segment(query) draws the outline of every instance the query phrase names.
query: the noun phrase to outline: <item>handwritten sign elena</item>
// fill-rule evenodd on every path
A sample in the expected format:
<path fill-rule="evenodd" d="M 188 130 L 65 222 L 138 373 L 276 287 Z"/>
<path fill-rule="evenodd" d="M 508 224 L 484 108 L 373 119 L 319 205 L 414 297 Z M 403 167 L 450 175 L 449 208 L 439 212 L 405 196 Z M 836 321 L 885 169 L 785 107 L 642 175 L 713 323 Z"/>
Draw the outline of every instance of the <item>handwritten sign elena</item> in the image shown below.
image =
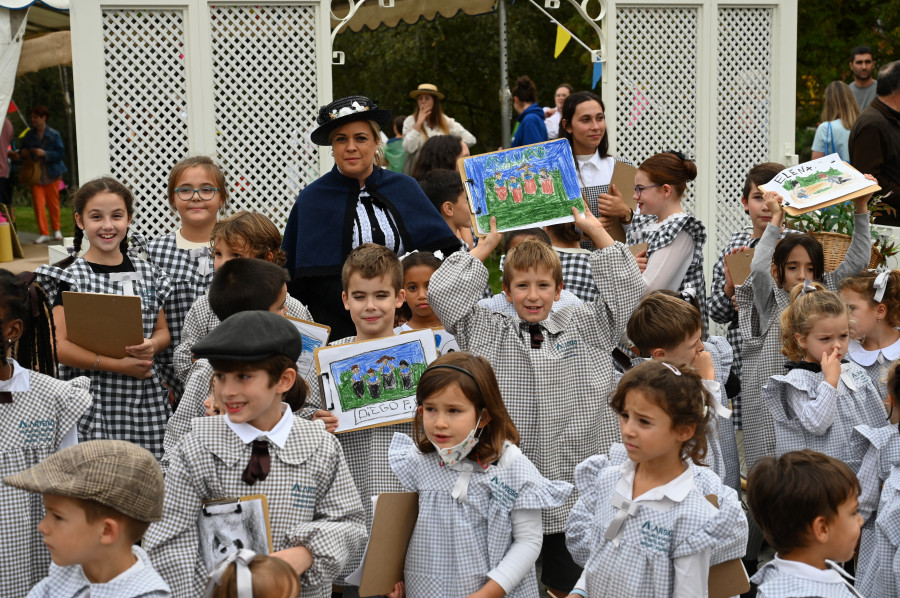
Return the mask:
<path fill-rule="evenodd" d="M 793 216 L 820 209 L 856 198 L 860 195 L 877 191 L 881 187 L 867 179 L 861 173 L 845 162 L 836 153 L 784 169 L 770 181 L 759 187 L 764 191 L 775 191 L 782 195 L 784 210 Z"/>
<path fill-rule="evenodd" d="M 504 231 L 573 221 L 572 205 L 583 211 L 583 203 L 569 143 L 565 138 L 460 159 L 460 172 L 465 184 L 474 226 L 478 235 L 483 237 L 490 229 L 490 217 L 496 217 L 498 230 Z"/>
<path fill-rule="evenodd" d="M 428 328 L 386 338 L 321 348 L 315 350 L 316 367 L 322 389 L 324 408 L 338 416 L 338 433 L 369 427 L 393 424 L 412 420 L 416 406 L 415 396 L 417 384 L 428 364 L 437 357 L 434 332 Z"/>

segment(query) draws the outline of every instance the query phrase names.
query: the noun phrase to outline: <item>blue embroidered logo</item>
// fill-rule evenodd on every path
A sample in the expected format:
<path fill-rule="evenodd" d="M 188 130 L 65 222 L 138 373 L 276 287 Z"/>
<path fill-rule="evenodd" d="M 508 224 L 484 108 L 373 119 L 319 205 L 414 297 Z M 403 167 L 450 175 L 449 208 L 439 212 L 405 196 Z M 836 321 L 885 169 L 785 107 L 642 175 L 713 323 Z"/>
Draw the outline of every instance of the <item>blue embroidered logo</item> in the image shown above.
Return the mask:
<path fill-rule="evenodd" d="M 54 441 L 56 426 L 56 420 L 33 420 L 29 421 L 21 420 L 18 426 L 18 430 L 22 437 L 22 441 L 27 444 L 44 443 L 48 443 Z"/>
<path fill-rule="evenodd" d="M 577 355 L 578 349 L 578 339 L 572 339 L 564 342 L 557 343 L 556 347 L 561 359 L 568 359 Z"/>
<path fill-rule="evenodd" d="M 518 492 L 505 483 L 499 480 L 496 475 L 490 480 L 492 495 L 491 500 L 497 503 L 501 507 L 507 510 L 511 510 L 518 496 Z"/>
<path fill-rule="evenodd" d="M 314 486 L 303 486 L 296 482 L 291 489 L 291 493 L 293 500 L 293 506 L 296 508 L 313 510 L 315 506 L 317 494 L 317 488 Z"/>
<path fill-rule="evenodd" d="M 649 521 L 645 521 L 641 527 L 640 531 L 641 537 L 640 544 L 647 548 L 661 552 L 668 552 L 672 538 L 673 530 L 660 526 L 654 525 Z"/>
<path fill-rule="evenodd" d="M 154 286 L 147 287 L 135 285 L 139 287 L 134 290 L 141 298 L 142 306 L 155 305 L 157 301 L 157 299 Z"/>

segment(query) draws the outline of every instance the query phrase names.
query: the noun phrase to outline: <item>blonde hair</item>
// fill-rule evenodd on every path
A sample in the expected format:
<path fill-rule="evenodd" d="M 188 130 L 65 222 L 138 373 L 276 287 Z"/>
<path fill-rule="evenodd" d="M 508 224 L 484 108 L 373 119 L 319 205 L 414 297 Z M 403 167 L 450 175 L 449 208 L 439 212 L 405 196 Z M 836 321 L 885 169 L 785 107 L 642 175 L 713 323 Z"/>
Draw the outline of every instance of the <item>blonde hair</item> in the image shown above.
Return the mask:
<path fill-rule="evenodd" d="M 264 555 L 256 555 L 248 565 L 252 578 L 253 594 L 254 598 L 296 598 L 301 592 L 299 577 L 290 565 L 285 561 L 276 557 Z M 213 598 L 237 598 L 236 563 L 231 563 L 221 577 L 209 595 Z"/>
<path fill-rule="evenodd" d="M 533 238 L 527 238 L 510 250 L 505 260 L 502 283 L 508 290 L 515 272 L 526 272 L 531 269 L 543 269 L 550 270 L 557 288 L 563 283 L 561 262 L 557 253 L 549 244 Z"/>
<path fill-rule="evenodd" d="M 881 303 L 887 308 L 886 315 L 887 324 L 893 328 L 900 326 L 900 270 L 892 270 L 888 277 L 887 284 Z M 880 304 L 874 298 L 875 292 L 874 283 L 879 273 L 869 270 L 847 278 L 841 281 L 840 290 L 848 289 L 868 299 L 872 306 L 876 306 Z"/>
<path fill-rule="evenodd" d="M 781 317 L 782 340 L 783 344 L 782 352 L 789 360 L 802 361 L 806 356 L 806 351 L 801 347 L 795 335 L 807 336 L 820 318 L 842 316 L 847 319 L 849 326 L 849 313 L 847 307 L 836 293 L 826 290 L 819 282 L 810 284 L 816 290 L 803 293 L 803 284 L 798 284 L 792 289 L 790 305 L 782 312 Z"/>
<path fill-rule="evenodd" d="M 825 89 L 823 108 L 821 114 L 821 118 L 823 122 L 827 122 L 840 119 L 844 128 L 848 131 L 852 129 L 859 115 L 859 107 L 848 85 L 841 81 L 833 81 Z"/>
<path fill-rule="evenodd" d="M 390 166 L 384 153 L 384 144 L 381 135 L 381 127 L 375 120 L 367 120 L 373 135 L 373 138 L 376 144 L 374 160 L 376 167 L 385 167 Z M 329 141 L 329 145 L 333 145 L 333 139 L 337 132 L 342 127 L 338 127 L 330 132 L 328 137 Z"/>
<path fill-rule="evenodd" d="M 220 239 L 232 248 L 244 246 L 249 250 L 249 257 L 270 261 L 280 266 L 284 266 L 286 262 L 285 252 L 281 248 L 281 233 L 271 220 L 264 215 L 257 212 L 242 210 L 217 222 L 214 226 L 210 235 L 210 246 L 214 249 Z"/>

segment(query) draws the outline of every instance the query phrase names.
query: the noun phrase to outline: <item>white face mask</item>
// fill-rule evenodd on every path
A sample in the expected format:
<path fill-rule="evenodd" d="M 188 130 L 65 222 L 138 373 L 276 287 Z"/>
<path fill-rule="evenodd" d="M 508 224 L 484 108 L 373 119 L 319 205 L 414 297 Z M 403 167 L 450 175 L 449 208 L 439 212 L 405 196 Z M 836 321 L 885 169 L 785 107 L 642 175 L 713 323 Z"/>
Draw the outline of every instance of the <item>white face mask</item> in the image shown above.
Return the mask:
<path fill-rule="evenodd" d="M 432 442 L 438 452 L 442 465 L 452 466 L 458 463 L 464 459 L 478 443 L 481 431 L 478 426 L 480 422 L 481 417 L 480 414 L 475 427 L 463 441 L 453 447 L 445 448 L 441 448 Z"/>

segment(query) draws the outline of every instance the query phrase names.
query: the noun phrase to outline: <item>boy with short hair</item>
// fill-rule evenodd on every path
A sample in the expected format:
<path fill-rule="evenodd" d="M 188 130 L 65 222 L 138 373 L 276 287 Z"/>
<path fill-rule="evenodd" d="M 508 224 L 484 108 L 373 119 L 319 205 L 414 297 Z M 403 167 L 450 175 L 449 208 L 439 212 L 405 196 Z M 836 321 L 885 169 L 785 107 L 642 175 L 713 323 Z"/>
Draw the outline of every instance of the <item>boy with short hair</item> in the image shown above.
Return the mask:
<path fill-rule="evenodd" d="M 362 507 L 337 441 L 322 425 L 295 416 L 285 402 L 303 401 L 307 390 L 295 366 L 303 343 L 299 332 L 285 317 L 265 311 L 245 311 L 229 317 L 192 348 L 198 357 L 208 359 L 215 373 L 214 393 L 226 410 L 226 415 L 194 419 L 188 432 L 169 459 L 163 520 L 151 526 L 145 537 L 146 550 L 177 598 L 201 596 L 209 575 L 198 552 L 199 541 L 196 520 L 205 501 L 259 494 L 267 496 L 274 556 L 287 561 L 301 578 L 302 597 L 330 597 L 332 583 L 348 559 L 365 541 Z"/>
<path fill-rule="evenodd" d="M 436 169 L 428 172 L 419 182 L 423 191 L 447 223 L 453 232 L 468 249 L 468 243 L 463 236 L 462 231 L 471 229 L 472 224 L 471 217 L 462 180 L 459 173 L 451 170 L 443 169 Z M 471 237 L 470 233 L 466 236 Z"/>
<path fill-rule="evenodd" d="M 858 512 L 859 482 L 848 466 L 841 461 L 813 451 L 804 450 L 786 453 L 778 459 L 770 456 L 759 459 L 750 473 L 747 494 L 750 511 L 770 545 L 776 550 L 776 558 L 761 568 L 750 580 L 759 585 L 757 595 L 761 598 L 784 598 L 799 596 L 860 597 L 852 585 L 852 578 L 836 562 L 846 562 L 853 558 L 863 521 Z"/>
<path fill-rule="evenodd" d="M 405 297 L 402 266 L 395 253 L 386 247 L 366 242 L 350 252 L 342 268 L 342 300 L 356 328 L 356 335 L 335 341 L 329 344 L 339 344 L 394 336 L 394 312 L 403 304 Z"/>
<path fill-rule="evenodd" d="M 714 401 L 715 417 L 711 418 L 708 430 L 708 443 L 707 464 L 722 480 L 724 484 L 740 492 L 740 466 L 733 427 L 730 420 L 731 411 L 722 404 L 727 402 L 725 386 L 733 359 L 732 350 L 724 337 L 710 336 L 702 342 L 702 326 L 701 315 L 693 297 L 668 290 L 658 290 L 650 293 L 640 302 L 630 318 L 626 330 L 627 335 L 642 357 L 632 361 L 641 362 L 646 358 L 668 361 L 675 364 L 690 365 L 700 374 Z"/>
<path fill-rule="evenodd" d="M 735 285 L 725 267 L 725 258 L 744 249 L 755 248 L 772 217 L 763 199 L 763 191 L 758 187 L 773 179 L 786 166 L 773 162 L 766 162 L 752 167 L 745 178 L 741 200 L 746 214 L 750 217 L 752 227 L 749 231 L 745 229 L 735 231 L 721 253 L 713 269 L 713 275 L 707 302 L 707 310 L 710 318 L 717 323 L 728 325 L 726 338 L 734 353 L 731 370 L 735 374 L 728 393 L 732 400 L 733 417 L 732 422 L 737 431 L 741 429 L 740 381 L 742 364 L 741 353 L 742 339 L 740 333 L 736 305 L 734 301 Z"/>
<path fill-rule="evenodd" d="M 31 590 L 28 598 L 60 598 L 82 596 L 128 598 L 164 598 L 169 596 L 169 587 L 156 572 L 144 550 L 134 545 L 142 536 L 150 523 L 161 519 L 164 485 L 162 473 L 153 455 L 135 444 L 118 440 L 91 440 L 59 451 L 33 467 L 3 479 L 7 485 L 42 494 L 46 514 L 38 526 L 53 560 L 48 576 Z"/>
<path fill-rule="evenodd" d="M 487 358 L 495 370 L 506 406 L 522 438 L 521 448 L 545 478 L 572 482 L 574 467 L 589 456 L 607 452 L 611 444 L 620 440 L 617 415 L 606 405 L 614 383 L 611 352 L 624 331 L 625 324 L 643 292 L 643 282 L 634 257 L 622 243 L 615 243 L 589 209 L 583 216 L 573 209 L 578 227 L 588 235 L 598 248 L 590 257 L 598 293 L 596 301 L 550 313 L 552 305 L 562 289 L 561 264 L 551 245 L 526 238 L 508 253 L 504 267 L 503 290 L 516 309 L 516 316 L 494 313 L 476 305 L 489 276 L 486 267 L 471 256 L 460 252 L 449 256 L 431 278 L 428 301 L 448 332 L 455 335 L 462 349 Z M 544 511 L 543 583 L 554 590 L 554 595 L 566 595 L 582 572 L 565 549 L 565 521 L 577 497 L 573 496 L 562 507 Z"/>

